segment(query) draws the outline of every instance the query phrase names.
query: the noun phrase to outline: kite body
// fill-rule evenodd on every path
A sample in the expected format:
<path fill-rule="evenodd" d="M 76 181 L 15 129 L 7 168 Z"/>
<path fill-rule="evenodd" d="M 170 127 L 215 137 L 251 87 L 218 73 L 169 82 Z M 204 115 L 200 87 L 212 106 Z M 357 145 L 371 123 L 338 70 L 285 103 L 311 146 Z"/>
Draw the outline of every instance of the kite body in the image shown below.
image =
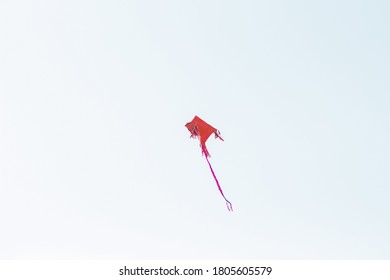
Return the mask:
<path fill-rule="evenodd" d="M 202 149 L 202 154 L 205 155 L 206 161 L 207 161 L 212 174 L 215 180 L 219 190 L 226 202 L 227 207 L 229 211 L 233 211 L 232 204 L 228 201 L 224 195 L 217 178 L 209 160 L 210 155 L 206 147 L 206 142 L 210 136 L 214 133 L 215 137 L 220 139 L 220 140 L 224 141 L 220 135 L 220 132 L 197 116 L 195 116 L 192 121 L 185 125 L 191 134 L 190 138 L 198 138 L 200 142 L 200 145 Z"/>
<path fill-rule="evenodd" d="M 197 116 L 195 116 L 193 120 L 185 125 L 190 132 L 191 134 L 191 138 L 198 138 L 200 142 L 202 149 L 203 154 L 205 154 L 206 158 L 210 157 L 210 155 L 207 149 L 205 144 L 207 140 L 213 132 L 215 134 L 215 138 L 220 138 L 223 142 L 223 140 L 220 135 L 220 132 L 216 129 L 201 119 Z"/>

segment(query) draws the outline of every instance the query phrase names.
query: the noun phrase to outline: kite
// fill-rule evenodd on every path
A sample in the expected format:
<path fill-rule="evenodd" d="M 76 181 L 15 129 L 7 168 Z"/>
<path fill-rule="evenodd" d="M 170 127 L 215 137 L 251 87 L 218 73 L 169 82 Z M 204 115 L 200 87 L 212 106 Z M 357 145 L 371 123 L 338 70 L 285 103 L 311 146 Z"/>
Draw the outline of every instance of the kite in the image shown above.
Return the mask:
<path fill-rule="evenodd" d="M 224 141 L 221 136 L 219 131 L 201 119 L 197 116 L 195 116 L 192 121 L 185 125 L 191 134 L 190 138 L 196 138 L 200 141 L 200 145 L 202 150 L 202 155 L 204 155 L 208 164 L 212 174 L 216 182 L 218 188 L 223 198 L 225 199 L 227 207 L 229 211 L 233 211 L 232 205 L 226 198 L 219 183 L 214 171 L 209 160 L 210 155 L 206 147 L 206 142 L 210 135 L 214 133 L 215 138 L 219 138 L 220 140 Z"/>

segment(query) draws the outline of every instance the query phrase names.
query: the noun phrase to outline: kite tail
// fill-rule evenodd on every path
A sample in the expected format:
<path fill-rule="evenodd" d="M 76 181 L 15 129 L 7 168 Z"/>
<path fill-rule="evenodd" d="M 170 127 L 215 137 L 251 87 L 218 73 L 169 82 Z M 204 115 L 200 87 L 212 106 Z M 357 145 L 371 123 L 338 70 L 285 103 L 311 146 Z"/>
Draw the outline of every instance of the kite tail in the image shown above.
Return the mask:
<path fill-rule="evenodd" d="M 204 147 L 206 146 L 201 144 L 200 146 L 202 147 L 202 155 L 205 155 L 206 159 L 209 157 L 210 157 L 210 155 L 206 147 Z"/>
<path fill-rule="evenodd" d="M 203 148 L 203 151 L 206 155 L 206 159 L 210 168 L 212 174 L 215 180 L 219 190 L 223 198 L 225 199 L 227 207 L 229 211 L 233 211 L 232 205 L 230 201 L 227 200 L 218 181 L 218 180 L 212 167 L 211 164 L 208 159 L 207 155 Z"/>

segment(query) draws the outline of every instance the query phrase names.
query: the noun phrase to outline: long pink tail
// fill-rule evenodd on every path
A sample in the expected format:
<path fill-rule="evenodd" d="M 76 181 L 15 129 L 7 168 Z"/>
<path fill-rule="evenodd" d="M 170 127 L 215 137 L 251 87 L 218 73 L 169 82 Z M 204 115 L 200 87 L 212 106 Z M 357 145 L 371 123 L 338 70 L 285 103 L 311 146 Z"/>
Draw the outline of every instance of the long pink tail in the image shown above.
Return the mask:
<path fill-rule="evenodd" d="M 211 164 L 208 159 L 207 154 L 205 154 L 206 159 L 210 168 L 212 174 L 215 180 L 219 190 L 224 199 L 225 199 L 227 207 L 229 211 L 233 211 L 232 205 L 226 198 L 221 188 L 217 178 L 213 169 L 211 165 Z"/>

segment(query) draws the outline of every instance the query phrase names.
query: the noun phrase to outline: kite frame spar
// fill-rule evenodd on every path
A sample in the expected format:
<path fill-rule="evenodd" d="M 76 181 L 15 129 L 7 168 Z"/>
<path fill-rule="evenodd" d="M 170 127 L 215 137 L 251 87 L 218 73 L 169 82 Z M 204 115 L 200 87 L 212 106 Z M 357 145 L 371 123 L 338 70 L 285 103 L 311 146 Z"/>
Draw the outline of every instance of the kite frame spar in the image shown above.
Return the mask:
<path fill-rule="evenodd" d="M 210 155 L 207 149 L 205 144 L 210 135 L 214 133 L 215 137 L 220 139 L 224 141 L 220 135 L 220 132 L 216 129 L 201 119 L 196 115 L 193 120 L 185 125 L 191 134 L 190 138 L 196 138 L 200 141 L 200 145 L 202 149 L 202 155 L 205 155 L 206 160 L 209 166 L 211 172 L 214 178 L 218 188 L 222 196 L 225 200 L 227 207 L 229 211 L 233 211 L 232 205 L 230 201 L 226 198 L 224 194 L 217 178 L 210 162 L 208 158 Z"/>

